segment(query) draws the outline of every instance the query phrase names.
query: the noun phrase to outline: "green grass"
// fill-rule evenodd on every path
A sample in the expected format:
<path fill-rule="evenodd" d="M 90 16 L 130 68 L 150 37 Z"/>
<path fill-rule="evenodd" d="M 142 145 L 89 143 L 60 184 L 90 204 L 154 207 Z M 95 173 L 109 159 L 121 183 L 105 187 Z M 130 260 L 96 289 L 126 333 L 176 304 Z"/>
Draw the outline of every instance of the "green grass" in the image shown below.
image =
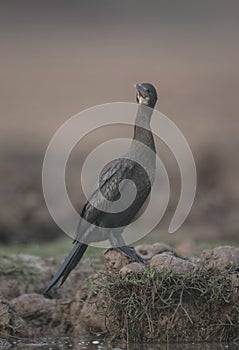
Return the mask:
<path fill-rule="evenodd" d="M 18 244 L 2 245 L 0 247 L 0 256 L 5 256 L 19 254 L 23 254 L 39 256 L 44 257 L 63 257 L 67 255 L 72 248 L 72 240 L 67 237 L 63 237 L 63 238 L 45 243 Z M 87 250 L 84 256 L 86 258 L 92 258 L 90 257 L 98 258 L 103 255 L 103 249 L 98 248 L 90 246 Z"/>
<path fill-rule="evenodd" d="M 19 256 L 15 256 L 5 264 L 1 264 L 0 267 L 0 274 L 3 275 L 7 276 L 11 276 L 17 279 L 20 283 L 21 281 L 32 283 L 37 279 L 38 275 L 38 270 L 33 267 L 34 266 L 30 265 L 22 260 Z"/>
<path fill-rule="evenodd" d="M 72 241 L 68 236 L 63 235 L 63 237 L 53 241 L 38 243 L 22 244 L 16 243 L 4 245 L 0 245 L 0 256 L 18 254 L 25 254 L 38 256 L 45 257 L 49 257 L 56 256 L 63 257 L 67 255 L 72 248 Z M 152 244 L 158 242 L 162 242 L 166 244 L 170 245 L 174 247 L 181 242 L 182 238 L 180 235 L 159 234 L 157 231 L 151 233 L 143 239 L 138 241 L 134 245 L 148 244 Z M 206 241 L 197 242 L 197 247 L 199 254 L 202 249 L 211 249 L 216 247 L 220 245 L 236 245 L 236 242 L 230 242 L 222 240 Z M 103 255 L 104 249 L 93 247 L 90 246 L 85 253 L 84 257 L 89 258 L 93 257 L 98 258 Z M 186 238 L 182 239 L 186 241 Z"/>

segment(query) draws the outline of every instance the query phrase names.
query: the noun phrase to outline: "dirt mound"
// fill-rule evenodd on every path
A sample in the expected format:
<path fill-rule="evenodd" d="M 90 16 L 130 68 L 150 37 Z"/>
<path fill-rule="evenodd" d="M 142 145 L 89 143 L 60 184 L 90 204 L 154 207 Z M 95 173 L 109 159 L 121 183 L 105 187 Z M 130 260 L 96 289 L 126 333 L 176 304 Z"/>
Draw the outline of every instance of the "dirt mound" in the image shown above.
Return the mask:
<path fill-rule="evenodd" d="M 207 253 L 203 252 L 198 262 L 178 258 L 171 248 L 155 246 L 139 246 L 136 250 L 144 256 L 151 256 L 148 265 L 134 263 L 117 251 L 110 249 L 105 254 L 105 269 L 102 265 L 98 273 L 82 264 L 71 275 L 62 288 L 53 290 L 47 299 L 42 294 L 60 261 L 52 259 L 44 259 L 37 257 L 26 256 L 4 257 L 0 259 L 0 293 L 1 297 L 0 306 L 0 331 L 2 335 L 9 336 L 33 337 L 61 335 L 68 336 L 74 336 L 102 333 L 108 336 L 112 336 L 119 341 L 159 340 L 164 341 L 196 341 L 230 341 L 238 338 L 239 330 L 239 301 L 238 297 L 239 281 L 239 274 L 226 269 L 232 266 L 225 262 L 223 270 L 218 269 L 218 264 L 220 252 L 226 251 L 228 257 L 233 256 L 233 263 L 239 265 L 239 260 L 234 247 L 220 247 Z M 217 262 L 216 268 L 212 262 Z M 222 259 L 226 258 L 223 253 Z"/>

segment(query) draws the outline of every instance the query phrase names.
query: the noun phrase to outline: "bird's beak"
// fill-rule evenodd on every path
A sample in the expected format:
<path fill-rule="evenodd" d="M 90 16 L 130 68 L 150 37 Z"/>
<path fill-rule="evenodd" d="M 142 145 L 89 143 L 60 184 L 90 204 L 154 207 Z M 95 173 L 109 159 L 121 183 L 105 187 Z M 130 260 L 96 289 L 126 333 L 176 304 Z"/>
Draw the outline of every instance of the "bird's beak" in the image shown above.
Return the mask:
<path fill-rule="evenodd" d="M 141 85 L 143 84 L 135 84 L 134 86 L 140 95 L 144 98 L 146 97 L 146 95 L 145 88 Z"/>

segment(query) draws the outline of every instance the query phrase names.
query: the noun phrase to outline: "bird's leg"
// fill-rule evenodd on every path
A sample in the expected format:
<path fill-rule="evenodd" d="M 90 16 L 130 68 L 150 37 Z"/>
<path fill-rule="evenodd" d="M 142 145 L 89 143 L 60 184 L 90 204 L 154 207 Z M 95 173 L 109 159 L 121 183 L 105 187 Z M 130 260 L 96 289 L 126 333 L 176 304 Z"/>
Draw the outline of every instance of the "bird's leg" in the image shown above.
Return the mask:
<path fill-rule="evenodd" d="M 146 266 L 147 262 L 147 261 L 137 254 L 134 247 L 132 247 L 125 245 L 127 246 L 122 246 L 114 248 L 119 251 L 124 253 L 127 256 L 132 259 L 136 262 L 145 264 Z"/>
<path fill-rule="evenodd" d="M 122 233 L 120 232 L 113 232 L 115 233 L 111 233 L 109 240 L 112 247 L 118 251 L 124 254 L 128 257 L 136 262 L 140 263 L 147 264 L 147 261 L 137 254 L 134 247 L 127 246 L 122 236 Z"/>

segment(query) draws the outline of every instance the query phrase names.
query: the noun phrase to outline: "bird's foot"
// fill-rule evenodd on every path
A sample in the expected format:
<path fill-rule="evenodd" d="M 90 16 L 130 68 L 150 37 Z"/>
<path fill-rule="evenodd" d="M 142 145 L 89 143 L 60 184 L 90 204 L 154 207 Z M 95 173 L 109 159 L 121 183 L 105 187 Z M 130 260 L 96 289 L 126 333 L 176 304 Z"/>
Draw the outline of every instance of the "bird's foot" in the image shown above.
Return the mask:
<path fill-rule="evenodd" d="M 121 247 L 116 247 L 115 249 L 123 253 L 128 257 L 136 262 L 145 264 L 146 266 L 148 262 L 136 253 L 135 249 L 134 247 L 126 246 L 119 246 Z"/>

